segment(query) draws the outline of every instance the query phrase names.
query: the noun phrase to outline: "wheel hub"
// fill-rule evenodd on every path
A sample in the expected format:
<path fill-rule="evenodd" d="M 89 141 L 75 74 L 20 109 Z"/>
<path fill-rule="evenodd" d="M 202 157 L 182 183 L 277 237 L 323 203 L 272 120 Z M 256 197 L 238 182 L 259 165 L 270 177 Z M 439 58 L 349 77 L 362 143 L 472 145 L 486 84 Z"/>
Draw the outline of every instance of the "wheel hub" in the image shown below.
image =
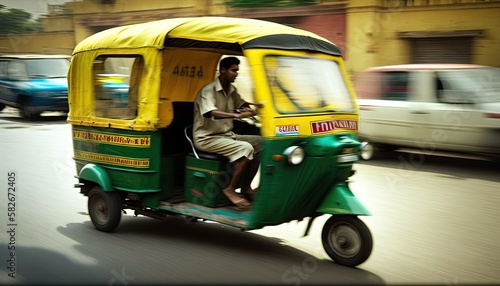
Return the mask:
<path fill-rule="evenodd" d="M 98 206 L 97 209 L 99 212 L 105 212 L 106 210 L 106 206 L 103 204 L 102 204 Z"/>
<path fill-rule="evenodd" d="M 337 239 L 337 243 L 340 247 L 345 248 L 349 247 L 350 241 L 349 243 L 349 238 L 345 237 L 346 236 L 342 236 L 338 238 Z"/>
<path fill-rule="evenodd" d="M 332 239 L 331 241 L 333 249 L 335 249 L 338 255 L 345 257 L 351 257 L 355 255 L 359 252 L 360 248 L 360 241 L 359 234 L 349 225 L 339 225 L 334 228 L 332 235 Z"/>
<path fill-rule="evenodd" d="M 108 219 L 108 207 L 106 203 L 102 197 L 96 197 L 98 198 L 94 198 L 94 207 L 92 208 L 94 213 L 94 218 L 100 223 L 105 224 Z"/>
<path fill-rule="evenodd" d="M 371 143 L 367 142 L 364 142 L 362 145 L 360 153 L 360 157 L 365 160 L 368 160 L 372 158 L 374 154 L 374 147 Z"/>

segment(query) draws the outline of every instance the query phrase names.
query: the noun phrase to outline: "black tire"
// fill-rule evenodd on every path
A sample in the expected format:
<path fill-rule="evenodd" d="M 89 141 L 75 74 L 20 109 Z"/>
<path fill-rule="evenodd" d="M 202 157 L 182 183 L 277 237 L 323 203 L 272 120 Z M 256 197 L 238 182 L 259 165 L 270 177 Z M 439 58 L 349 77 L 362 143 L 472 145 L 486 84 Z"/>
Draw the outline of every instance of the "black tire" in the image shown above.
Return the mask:
<path fill-rule="evenodd" d="M 391 152 L 395 151 L 399 149 L 399 146 L 388 144 L 378 144 L 377 149 L 381 150 L 379 151 Z"/>
<path fill-rule="evenodd" d="M 370 255 L 373 247 L 373 242 L 371 233 L 367 226 L 361 220 L 355 216 L 338 216 L 334 215 L 328 219 L 323 228 L 322 233 L 322 243 L 326 252 L 333 261 L 338 264 L 350 267 L 356 266 L 366 261 Z"/>
<path fill-rule="evenodd" d="M 19 106 L 20 113 L 22 117 L 23 118 L 31 120 L 34 119 L 39 118 L 41 113 L 33 112 L 32 113 L 30 102 L 28 98 L 26 97 L 22 97 L 20 101 L 20 108 Z"/>
<path fill-rule="evenodd" d="M 7 106 L 5 104 L 0 103 L 0 111 L 1 111 Z"/>
<path fill-rule="evenodd" d="M 97 229 L 104 232 L 113 232 L 119 224 L 121 219 L 122 201 L 119 193 L 115 191 L 111 192 L 104 192 L 100 186 L 94 186 L 90 191 L 88 195 L 88 211 L 92 222 Z"/>

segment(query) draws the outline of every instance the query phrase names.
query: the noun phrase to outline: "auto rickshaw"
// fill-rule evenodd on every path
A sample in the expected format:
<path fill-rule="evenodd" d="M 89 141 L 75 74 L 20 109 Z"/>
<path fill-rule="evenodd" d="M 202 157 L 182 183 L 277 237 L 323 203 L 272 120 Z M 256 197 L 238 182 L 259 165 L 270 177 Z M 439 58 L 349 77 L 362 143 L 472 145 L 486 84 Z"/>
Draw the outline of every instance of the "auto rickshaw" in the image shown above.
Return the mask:
<path fill-rule="evenodd" d="M 308 218 L 307 234 L 315 218 L 324 215 L 331 215 L 322 229 L 322 243 L 327 254 L 339 265 L 356 266 L 368 259 L 372 249 L 371 232 L 358 216 L 371 214 L 350 191 L 347 179 L 354 174 L 352 167 L 357 158 L 361 143 L 357 140 L 358 111 L 353 90 L 349 84 L 340 50 L 335 44 L 313 33 L 275 23 L 258 20 L 221 17 L 195 17 L 170 19 L 113 28 L 94 34 L 78 44 L 73 53 L 69 73 L 69 107 L 68 121 L 71 125 L 78 185 L 83 195 L 88 196 L 88 210 L 92 222 L 99 231 L 112 232 L 118 226 L 123 210 L 130 209 L 136 214 L 160 219 L 181 214 L 190 220 L 213 221 L 246 231 Z M 235 208 L 222 192 L 231 175 L 231 169 L 225 158 L 196 150 L 190 141 L 193 118 L 193 102 L 199 90 L 218 75 L 217 68 L 221 58 L 230 55 L 244 58 L 248 73 L 235 81 L 246 84 L 246 90 L 240 90 L 240 94 L 250 96 L 259 113 L 255 122 L 235 121 L 235 132 L 242 134 L 261 134 L 263 142 L 258 180 L 259 191 L 250 209 L 242 210 Z"/>

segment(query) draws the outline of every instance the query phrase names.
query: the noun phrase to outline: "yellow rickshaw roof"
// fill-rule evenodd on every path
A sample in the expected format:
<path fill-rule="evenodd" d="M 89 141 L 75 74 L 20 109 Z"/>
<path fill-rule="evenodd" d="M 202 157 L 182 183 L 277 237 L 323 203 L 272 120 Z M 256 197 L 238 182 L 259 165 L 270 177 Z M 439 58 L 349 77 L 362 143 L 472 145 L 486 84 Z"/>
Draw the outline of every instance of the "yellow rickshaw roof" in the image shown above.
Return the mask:
<path fill-rule="evenodd" d="M 68 120 L 71 124 L 98 127 L 109 127 L 121 129 L 132 129 L 138 131 L 154 130 L 166 127 L 173 121 L 172 101 L 192 101 L 197 91 L 205 84 L 214 79 L 210 72 L 203 73 L 203 78 L 195 77 L 171 77 L 181 66 L 180 76 L 184 71 L 184 67 L 203 66 L 203 70 L 215 72 L 218 57 L 224 54 L 243 55 L 252 55 L 244 51 L 251 49 L 321 53 L 341 57 L 341 52 L 335 44 L 313 33 L 283 25 L 262 20 L 222 17 L 194 17 L 190 18 L 175 18 L 112 28 L 95 34 L 83 40 L 75 47 L 68 74 L 68 98 L 70 109 Z M 136 75 L 141 74 L 140 81 L 134 82 L 137 110 L 134 118 L 127 113 L 123 119 L 119 117 L 109 117 L 95 114 L 95 80 L 99 79 L 94 69 L 99 57 L 108 55 L 129 56 L 137 57 L 141 59 L 136 66 Z M 109 108 L 108 112 L 130 112 L 114 108 Z M 188 64 L 186 58 L 194 59 L 195 64 Z M 171 68 L 171 74 L 164 71 Z M 170 94 L 176 88 L 182 89 Z"/>
<path fill-rule="evenodd" d="M 275 23 L 253 19 L 222 17 L 197 17 L 195 18 L 175 18 L 112 28 L 95 34 L 80 42 L 74 50 L 73 54 L 88 50 L 102 49 L 154 47 L 160 49 L 165 46 L 190 47 L 207 47 L 207 43 L 221 44 L 215 48 L 221 48 L 225 44 L 235 44 L 240 49 L 263 48 L 275 48 L 293 50 L 305 50 L 318 51 L 334 55 L 341 55 L 339 48 L 329 41 L 313 33 L 306 31 Z M 234 50 L 234 46 L 226 46 Z"/>

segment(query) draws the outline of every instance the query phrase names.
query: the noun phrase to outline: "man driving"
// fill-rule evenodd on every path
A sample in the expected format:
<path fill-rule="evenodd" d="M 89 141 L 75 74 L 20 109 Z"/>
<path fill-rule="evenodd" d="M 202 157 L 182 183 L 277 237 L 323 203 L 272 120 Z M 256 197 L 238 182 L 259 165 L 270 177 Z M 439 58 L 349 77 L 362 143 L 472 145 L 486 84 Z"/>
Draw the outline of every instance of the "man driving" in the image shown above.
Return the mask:
<path fill-rule="evenodd" d="M 257 113 L 250 107 L 250 103 L 243 100 L 233 84 L 238 74 L 240 61 L 235 57 L 226 57 L 219 62 L 219 76 L 212 82 L 204 86 L 198 93 L 194 103 L 194 113 L 193 136 L 195 147 L 202 151 L 216 153 L 225 156 L 234 167 L 229 185 L 222 190 L 231 202 L 241 208 L 247 208 L 251 206 L 249 201 L 255 197 L 256 191 L 251 188 L 251 183 L 258 170 L 260 162 L 259 154 L 262 148 L 261 143 L 261 137 L 257 135 L 241 135 L 233 133 L 233 119 L 253 117 Z M 248 166 L 248 176 L 242 187 L 241 192 L 246 198 L 235 191 L 237 183 L 242 173 Z"/>

